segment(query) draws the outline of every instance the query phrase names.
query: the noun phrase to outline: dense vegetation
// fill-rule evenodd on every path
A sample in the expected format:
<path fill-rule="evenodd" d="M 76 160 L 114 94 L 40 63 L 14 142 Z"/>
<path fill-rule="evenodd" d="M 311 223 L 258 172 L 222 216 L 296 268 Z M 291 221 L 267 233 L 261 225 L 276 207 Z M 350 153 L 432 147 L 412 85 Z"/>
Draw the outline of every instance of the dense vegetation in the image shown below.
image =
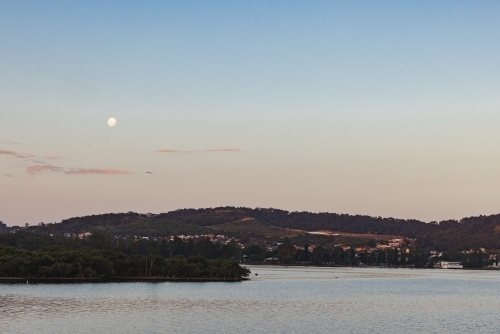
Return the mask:
<path fill-rule="evenodd" d="M 42 224 L 28 228 L 37 232 L 59 234 L 67 232 L 87 231 L 118 235 L 162 236 L 168 235 L 212 233 L 245 234 L 242 224 L 238 230 L 230 229 L 228 223 L 250 218 L 259 223 L 248 224 L 249 235 L 269 236 L 280 229 L 327 230 L 362 233 L 397 235 L 415 239 L 420 248 L 430 248 L 440 251 L 470 249 L 474 247 L 484 247 L 488 249 L 500 249 L 500 215 L 484 216 L 465 218 L 459 221 L 452 220 L 428 223 L 416 220 L 410 220 L 330 213 L 291 212 L 274 209 L 259 209 L 226 207 L 210 209 L 184 209 L 156 215 L 143 215 L 131 212 L 127 213 L 97 215 L 67 219 L 58 224 Z"/>
<path fill-rule="evenodd" d="M 230 258 L 237 254 L 238 249 L 231 245 L 217 245 L 206 239 L 202 239 L 195 243 L 194 241 L 184 242 L 179 239 L 168 241 L 157 242 L 141 240 L 137 241 L 115 240 L 100 234 L 93 235 L 87 239 L 82 240 L 75 238 L 53 237 L 38 233 L 21 231 L 11 234 L 0 234 L 0 277 L 82 278 L 106 277 L 150 277 L 227 279 L 245 277 L 249 275 L 249 271 Z"/>
<path fill-rule="evenodd" d="M 151 254 L 158 254 L 166 258 L 182 255 L 186 257 L 193 256 L 203 256 L 209 259 L 216 259 L 221 258 L 228 259 L 236 257 L 240 251 L 240 248 L 233 244 L 222 245 L 210 242 L 207 238 L 202 238 L 197 240 L 189 239 L 187 242 L 175 237 L 172 241 L 164 239 L 158 242 L 147 240 L 123 239 L 96 233 L 85 239 L 72 238 L 68 238 L 61 236 L 52 236 L 36 232 L 24 231 L 18 231 L 14 233 L 0 234 L 0 244 L 4 244 L 25 250 L 38 250 L 47 247 L 54 246 L 73 249 L 85 248 L 90 249 L 102 249 L 115 250 L 126 255 L 135 255 L 148 256 Z"/>
<path fill-rule="evenodd" d="M 465 268 L 482 268 L 495 262 L 489 259 L 489 255 L 478 250 L 466 253 L 451 251 L 443 253 L 441 257 L 431 257 L 429 260 L 429 253 L 415 245 L 411 246 L 402 246 L 401 249 L 390 249 L 375 252 L 361 251 L 357 252 L 353 249 L 345 250 L 341 247 L 318 246 L 310 253 L 305 250 L 297 250 L 289 243 L 285 242 L 278 247 L 277 254 L 278 259 L 284 263 L 301 263 L 308 262 L 317 265 L 328 263 L 335 265 L 345 265 L 350 266 L 365 265 L 370 266 L 383 265 L 396 267 L 403 266 L 410 266 L 419 268 L 426 267 L 434 267 L 435 262 L 443 260 L 461 262 Z"/>

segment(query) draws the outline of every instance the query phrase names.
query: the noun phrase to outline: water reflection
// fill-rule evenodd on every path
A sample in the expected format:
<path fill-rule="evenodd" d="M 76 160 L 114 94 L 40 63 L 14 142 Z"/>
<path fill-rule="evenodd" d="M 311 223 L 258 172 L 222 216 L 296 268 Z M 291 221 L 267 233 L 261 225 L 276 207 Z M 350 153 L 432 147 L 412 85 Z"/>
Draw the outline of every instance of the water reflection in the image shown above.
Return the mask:
<path fill-rule="evenodd" d="M 253 267 L 251 271 L 260 273 L 249 282 L 225 284 L 221 283 L 137 283 L 58 285 L 0 285 L 0 326 L 2 333 L 85 333 L 93 332 L 128 333 L 306 333 L 329 333 L 333 331 L 348 333 L 433 332 L 437 333 L 460 332 L 498 332 L 497 311 L 500 307 L 500 276 L 498 272 L 464 271 L 335 268 L 297 268 Z"/>

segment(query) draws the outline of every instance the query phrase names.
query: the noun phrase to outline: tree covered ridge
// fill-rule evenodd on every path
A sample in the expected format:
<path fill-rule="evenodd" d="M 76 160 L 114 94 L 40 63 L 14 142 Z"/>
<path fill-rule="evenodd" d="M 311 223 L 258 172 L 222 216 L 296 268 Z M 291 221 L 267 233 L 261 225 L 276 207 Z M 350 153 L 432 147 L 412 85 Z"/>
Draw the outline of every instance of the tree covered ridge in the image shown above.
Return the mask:
<path fill-rule="evenodd" d="M 485 247 L 491 249 L 500 249 L 500 239 L 497 234 L 500 229 L 500 215 L 482 216 L 464 218 L 459 221 L 451 220 L 427 223 L 412 219 L 401 219 L 330 213 L 292 212 L 271 208 L 266 209 L 258 208 L 254 209 L 241 207 L 220 207 L 203 209 L 183 209 L 154 215 L 150 214 L 126 213 L 96 215 L 66 219 L 59 224 L 55 224 L 48 230 L 57 231 L 61 233 L 96 228 L 103 232 L 122 234 L 157 235 L 172 235 L 178 233 L 192 234 L 197 233 L 213 233 L 210 227 L 216 225 L 240 220 L 246 218 L 251 218 L 281 228 L 299 229 L 308 231 L 323 230 L 341 231 L 346 232 L 397 235 L 414 239 L 422 247 L 429 247 L 439 250 L 445 250 L 457 248 L 466 249 L 474 247 Z M 41 231 L 45 227 L 36 227 Z"/>
<path fill-rule="evenodd" d="M 32 251 L 24 250 L 11 246 L 0 244 L 0 277 L 51 278 L 80 278 L 111 277 L 152 277 L 185 278 L 234 279 L 248 276 L 250 271 L 234 261 L 225 259 L 209 260 L 201 256 L 194 256 L 186 257 L 182 255 L 168 258 L 154 252 L 148 256 L 138 255 L 127 255 L 119 251 L 112 249 L 78 248 L 74 249 L 62 247 L 46 247 L 40 250 Z"/>

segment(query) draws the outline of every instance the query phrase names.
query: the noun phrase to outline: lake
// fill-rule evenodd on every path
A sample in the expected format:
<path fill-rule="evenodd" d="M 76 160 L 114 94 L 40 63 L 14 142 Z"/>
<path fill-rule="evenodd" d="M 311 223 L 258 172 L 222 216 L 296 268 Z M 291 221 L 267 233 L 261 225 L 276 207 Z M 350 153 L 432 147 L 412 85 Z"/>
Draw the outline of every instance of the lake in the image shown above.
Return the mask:
<path fill-rule="evenodd" d="M 457 332 L 500 333 L 500 272 L 432 269 L 334 268 L 250 266 L 252 273 L 250 281 L 235 283 L 116 283 L 94 284 L 26 284 L 0 285 L 0 333 L 240 333 L 444 333 Z"/>

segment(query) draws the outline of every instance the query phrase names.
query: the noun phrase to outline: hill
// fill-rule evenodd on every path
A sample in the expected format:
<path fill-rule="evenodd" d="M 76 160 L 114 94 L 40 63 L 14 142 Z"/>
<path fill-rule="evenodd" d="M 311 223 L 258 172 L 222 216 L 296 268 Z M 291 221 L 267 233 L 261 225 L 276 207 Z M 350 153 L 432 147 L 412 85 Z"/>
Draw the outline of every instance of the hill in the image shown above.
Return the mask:
<path fill-rule="evenodd" d="M 228 222 L 220 224 L 210 226 L 210 228 L 223 233 L 233 233 L 246 234 L 255 236 L 278 237 L 290 237 L 298 234 L 292 230 L 284 228 L 280 228 L 257 220 L 252 218 L 244 218 L 233 222 Z"/>
<path fill-rule="evenodd" d="M 60 223 L 29 227 L 29 229 L 37 232 L 58 234 L 83 232 L 88 231 L 116 235 L 161 236 L 188 234 L 222 233 L 232 235 L 245 235 L 278 238 L 296 234 L 297 230 L 308 231 L 335 231 L 359 234 L 384 235 L 395 235 L 415 239 L 419 247 L 440 250 L 456 249 L 461 250 L 476 247 L 484 247 L 488 249 L 500 249 L 500 215 L 482 216 L 465 218 L 459 221 L 451 220 L 433 223 L 426 223 L 422 221 L 330 213 L 291 212 L 275 209 L 224 207 L 201 209 L 184 209 L 158 214 L 140 214 L 131 212 L 125 213 L 96 215 L 66 219 Z"/>

